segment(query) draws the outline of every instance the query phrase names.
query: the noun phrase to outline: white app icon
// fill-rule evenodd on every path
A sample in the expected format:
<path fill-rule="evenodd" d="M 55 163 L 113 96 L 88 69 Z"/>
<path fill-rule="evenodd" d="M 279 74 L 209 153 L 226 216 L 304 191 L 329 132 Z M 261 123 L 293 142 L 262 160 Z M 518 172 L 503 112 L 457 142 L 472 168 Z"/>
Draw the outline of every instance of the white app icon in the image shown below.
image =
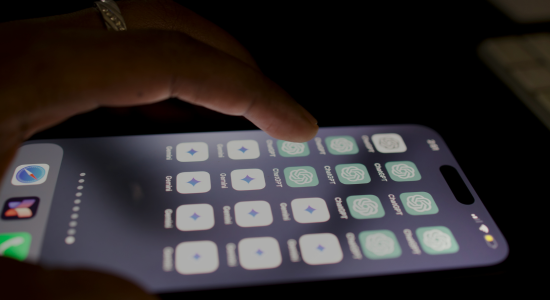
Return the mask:
<path fill-rule="evenodd" d="M 276 239 L 271 237 L 260 237 L 256 238 L 246 238 L 241 240 L 238 244 L 239 259 L 242 267 L 247 270 L 270 269 L 278 267 L 282 262 L 282 258 L 279 245 Z"/>
<path fill-rule="evenodd" d="M 271 208 L 269 203 L 265 201 L 246 201 L 238 202 L 235 206 L 235 216 L 237 225 L 244 227 L 251 227 L 266 226 L 270 225 L 273 221 L 273 217 Z"/>
<path fill-rule="evenodd" d="M 176 147 L 176 159 L 181 162 L 204 161 L 209 158 L 208 147 L 207 143 L 201 142 L 190 142 L 186 143 L 179 143 Z"/>
<path fill-rule="evenodd" d="M 258 143 L 254 140 L 234 140 L 236 141 L 231 141 L 227 143 L 227 147 L 228 155 L 231 159 L 237 160 L 246 159 L 257 159 L 260 155 L 259 147 Z"/>
<path fill-rule="evenodd" d="M 211 273 L 218 269 L 219 265 L 218 249 L 215 243 L 211 241 L 195 241 L 191 242 L 182 242 L 176 247 L 175 254 L 175 269 L 181 274 L 187 275 L 198 274 Z"/>
<path fill-rule="evenodd" d="M 203 193 L 210 191 L 211 185 L 210 176 L 208 172 L 200 171 L 196 172 L 183 172 L 178 174 L 176 179 L 177 185 L 177 191 L 182 194 Z"/>
<path fill-rule="evenodd" d="M 316 234 L 310 234 L 302 235 L 299 240 L 299 243 L 303 259 L 307 264 L 312 265 L 332 264 L 340 262 L 343 258 L 343 253 L 337 237 L 331 233 L 320 233 Z"/>
<path fill-rule="evenodd" d="M 11 183 L 16 186 L 31 185 L 36 185 L 41 184 L 45 182 L 47 178 L 49 170 L 49 164 L 24 164 L 26 165 L 21 165 L 16 168 L 12 177 Z"/>
<path fill-rule="evenodd" d="M 402 138 L 399 134 L 391 133 L 385 134 L 373 134 L 372 139 L 373 143 L 377 150 L 382 153 L 397 153 L 406 152 L 407 148 Z"/>
<path fill-rule="evenodd" d="M 325 222 L 330 219 L 330 215 L 326 203 L 323 199 L 319 198 L 301 198 L 297 199 L 294 199 L 291 203 L 292 210 L 294 218 L 297 222 L 302 223 L 312 223 Z"/>
<path fill-rule="evenodd" d="M 263 171 L 259 169 L 239 169 L 231 172 L 231 181 L 232 187 L 236 190 L 240 191 L 251 190 L 257 190 L 265 188 L 266 184 Z"/>
<path fill-rule="evenodd" d="M 209 204 L 189 204 L 179 206 L 176 211 L 176 226 L 179 230 L 184 231 L 206 230 L 211 229 L 214 225 L 214 216 L 213 207 Z"/>

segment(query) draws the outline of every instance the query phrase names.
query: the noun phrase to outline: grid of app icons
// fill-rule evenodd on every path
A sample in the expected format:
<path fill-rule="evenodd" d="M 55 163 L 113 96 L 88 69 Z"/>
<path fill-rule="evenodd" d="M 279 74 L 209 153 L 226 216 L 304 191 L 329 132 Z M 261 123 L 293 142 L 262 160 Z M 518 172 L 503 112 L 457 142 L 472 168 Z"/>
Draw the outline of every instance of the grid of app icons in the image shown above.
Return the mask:
<path fill-rule="evenodd" d="M 346 195 L 344 207 L 335 207 L 333 202 L 315 196 L 292 199 L 289 206 L 293 219 L 300 224 L 324 223 L 330 221 L 332 213 L 338 215 L 338 211 L 345 208 L 356 222 L 368 223 L 386 216 L 386 209 L 399 206 L 398 202 L 387 203 L 374 194 Z M 278 239 L 271 236 L 242 238 L 238 243 L 237 249 L 239 265 L 246 270 L 274 269 L 284 263 Z M 175 252 L 177 272 L 186 275 L 211 273 L 219 268 L 219 255 L 217 245 L 212 241 L 187 241 L 179 244 Z M 302 234 L 298 240 L 298 250 L 305 264 L 311 265 L 337 264 L 345 258 L 340 241 L 346 239 L 329 232 Z M 401 256 L 402 250 L 396 236 L 391 230 L 378 229 L 358 232 L 357 238 L 364 257 L 373 260 L 395 259 Z M 267 200 L 248 200 L 243 196 L 242 200 L 233 205 L 234 222 L 240 227 L 264 227 L 272 225 L 278 214 Z M 210 203 L 182 204 L 176 210 L 176 228 L 182 231 L 196 231 L 212 229 L 215 225 L 215 210 Z M 455 253 L 460 249 L 451 231 L 445 226 L 417 227 L 416 236 L 422 249 L 430 255 Z M 410 216 L 432 215 L 438 213 L 439 209 L 432 195 L 427 192 L 405 192 L 399 195 L 400 203 Z M 266 189 L 266 177 L 262 168 L 232 169 L 229 177 L 233 190 L 241 192 Z M 333 170 L 339 183 L 346 185 L 368 184 L 372 181 L 367 166 L 361 163 L 354 163 L 351 156 L 349 162 L 333 165 Z M 288 188 L 315 187 L 322 183 L 314 166 L 289 166 L 281 170 Z M 177 191 L 183 194 L 206 193 L 212 189 L 210 173 L 204 171 L 182 172 L 177 175 Z M 413 161 L 385 161 L 384 166 L 391 180 L 396 182 L 417 181 L 422 179 L 418 168 Z M 231 160 L 253 160 L 260 158 L 260 146 L 256 140 L 235 140 L 226 143 L 228 156 Z M 408 151 L 403 137 L 396 133 L 380 133 L 371 136 L 374 147 L 380 154 L 401 153 Z M 176 159 L 184 163 L 205 161 L 209 159 L 208 144 L 201 142 L 187 142 L 176 145 Z M 337 136 L 329 136 L 324 139 L 328 152 L 333 155 L 354 155 L 361 151 L 353 136 Z M 307 157 L 312 153 L 307 142 L 299 143 L 278 140 L 276 144 L 277 152 L 283 160 L 293 161 L 292 157 Z M 321 178 L 327 169 L 325 165 Z"/>

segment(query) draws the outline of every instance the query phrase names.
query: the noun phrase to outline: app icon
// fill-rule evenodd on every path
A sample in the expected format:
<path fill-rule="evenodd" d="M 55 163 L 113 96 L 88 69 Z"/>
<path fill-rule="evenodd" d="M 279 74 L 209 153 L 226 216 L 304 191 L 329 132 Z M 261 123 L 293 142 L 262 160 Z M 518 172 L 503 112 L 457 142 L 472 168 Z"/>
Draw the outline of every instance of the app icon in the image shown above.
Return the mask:
<path fill-rule="evenodd" d="M 439 211 L 437 206 L 433 198 L 429 193 L 423 192 L 413 192 L 409 193 L 403 193 L 399 196 L 408 214 L 413 215 L 426 215 L 435 214 Z"/>
<path fill-rule="evenodd" d="M 21 261 L 25 260 L 27 258 L 30 247 L 31 241 L 31 235 L 26 232 L 19 232 L 15 233 L 6 233 L 0 234 L 0 256 L 9 257 Z"/>
<path fill-rule="evenodd" d="M 188 142 L 186 143 L 179 143 L 176 147 L 176 159 L 181 162 L 204 161 L 209 158 L 208 145 L 203 142 Z"/>
<path fill-rule="evenodd" d="M 451 231 L 447 227 L 441 226 L 435 226 L 433 227 L 421 227 L 416 230 L 416 234 L 419 241 L 423 250 L 427 253 L 432 255 L 456 253 L 459 249 L 458 243 L 456 241 Z"/>
<path fill-rule="evenodd" d="M 16 168 L 11 181 L 12 184 L 17 186 L 28 185 L 36 185 L 44 183 L 46 181 L 49 170 L 49 164 L 27 164 L 25 165 L 21 165 Z"/>
<path fill-rule="evenodd" d="M 325 222 L 330 219 L 330 215 L 326 203 L 323 199 L 319 198 L 301 198 L 292 200 L 291 205 L 294 218 L 297 222 L 302 223 L 314 223 Z"/>
<path fill-rule="evenodd" d="M 235 206 L 235 216 L 237 225 L 244 227 L 251 227 L 266 226 L 270 225 L 273 221 L 273 217 L 271 208 L 268 202 L 260 200 L 258 201 L 246 201 L 238 202 Z"/>
<path fill-rule="evenodd" d="M 285 176 L 287 185 L 291 187 L 304 187 L 317 186 L 319 183 L 316 173 L 315 169 L 311 167 L 307 166 L 302 166 L 300 167 L 288 167 L 284 169 Z"/>
<path fill-rule="evenodd" d="M 210 204 L 188 204 L 186 205 L 181 205 L 177 208 L 176 213 L 176 226 L 179 230 L 183 231 L 187 231 L 206 230 L 211 229 L 215 224 L 213 208 Z"/>
<path fill-rule="evenodd" d="M 327 146 L 330 153 L 334 155 L 349 155 L 358 153 L 359 150 L 357 146 L 356 142 L 354 138 L 350 136 L 328 136 L 325 140 Z"/>
<path fill-rule="evenodd" d="M 374 195 L 358 195 L 347 197 L 346 201 L 351 214 L 355 219 L 365 219 L 382 218 L 385 214 L 384 209 L 378 197 Z"/>
<path fill-rule="evenodd" d="M 370 182 L 371 180 L 370 176 L 365 166 L 362 164 L 355 163 L 357 164 L 342 164 L 336 165 L 335 169 L 340 182 L 344 184 L 365 184 Z"/>
<path fill-rule="evenodd" d="M 249 270 L 270 269 L 278 267 L 282 262 L 282 258 L 278 241 L 272 237 L 259 237 L 255 238 L 246 238 L 239 241 L 238 246 L 239 259 L 242 267 L 245 269 Z"/>
<path fill-rule="evenodd" d="M 254 140 L 237 140 L 235 141 L 231 141 L 227 143 L 227 147 L 228 155 L 231 159 L 237 160 L 246 159 L 257 159 L 260 155 L 259 147 L 258 143 Z"/>
<path fill-rule="evenodd" d="M 331 233 L 319 233 L 315 234 L 310 234 L 302 235 L 299 240 L 299 244 L 303 259 L 307 264 L 312 265 L 332 264 L 340 262 L 343 258 L 343 253 L 337 237 Z"/>
<path fill-rule="evenodd" d="M 373 134 L 372 139 L 373 143 L 377 150 L 382 153 L 401 153 L 407 150 L 406 146 L 402 138 L 399 134 L 391 133 L 385 134 Z"/>
<path fill-rule="evenodd" d="M 236 190 L 240 191 L 253 190 L 259 190 L 265 188 L 266 184 L 264 174 L 262 170 L 258 169 L 240 169 L 231 171 L 231 181 L 232 187 Z"/>
<path fill-rule="evenodd" d="M 183 194 L 204 193 L 210 191 L 211 187 L 211 182 L 209 172 L 199 171 L 197 172 L 183 172 L 178 174 L 176 179 L 177 185 L 177 191 Z"/>
<path fill-rule="evenodd" d="M 6 201 L 3 208 L 1 218 L 7 220 L 21 219 L 25 219 L 32 218 L 36 213 L 38 207 L 39 201 L 39 197 L 19 197 L 17 198 L 11 198 Z"/>
<path fill-rule="evenodd" d="M 385 165 L 388 172 L 391 178 L 395 181 L 417 181 L 421 179 L 421 176 L 416 166 L 413 162 L 409 161 L 396 161 L 392 162 L 387 162 Z"/>
<path fill-rule="evenodd" d="M 204 240 L 206 241 L 201 241 L 183 242 L 177 245 L 175 252 L 175 269 L 181 274 L 186 275 L 212 273 L 217 270 L 219 266 L 218 248 L 214 242 Z"/>
<path fill-rule="evenodd" d="M 290 142 L 286 141 L 278 140 L 277 143 L 279 154 L 284 157 L 300 157 L 307 156 L 311 153 L 310 152 L 307 142 L 299 143 Z"/>
<path fill-rule="evenodd" d="M 368 258 L 373 260 L 382 259 L 395 258 L 400 256 L 402 252 L 396 237 L 392 231 L 388 230 L 372 230 L 370 231 L 364 231 L 359 234 L 359 238 L 363 251 L 364 255 Z"/>

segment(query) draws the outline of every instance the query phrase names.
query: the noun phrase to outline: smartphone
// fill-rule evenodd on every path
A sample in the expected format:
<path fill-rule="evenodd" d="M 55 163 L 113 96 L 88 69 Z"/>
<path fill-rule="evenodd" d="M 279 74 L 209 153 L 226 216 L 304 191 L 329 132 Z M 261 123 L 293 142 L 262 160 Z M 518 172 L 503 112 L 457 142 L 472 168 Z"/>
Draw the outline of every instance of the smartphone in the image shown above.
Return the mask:
<path fill-rule="evenodd" d="M 27 141 L 19 150 L 1 185 L 0 255 L 53 267 L 96 269 L 119 275 L 132 280 L 151 293 L 161 293 L 375 276 L 477 267 L 495 265 L 506 259 L 508 252 L 506 241 L 440 135 L 430 128 L 418 125 L 383 125 L 321 128 L 314 139 L 302 144 L 273 139 L 261 130 L 42 140 Z"/>

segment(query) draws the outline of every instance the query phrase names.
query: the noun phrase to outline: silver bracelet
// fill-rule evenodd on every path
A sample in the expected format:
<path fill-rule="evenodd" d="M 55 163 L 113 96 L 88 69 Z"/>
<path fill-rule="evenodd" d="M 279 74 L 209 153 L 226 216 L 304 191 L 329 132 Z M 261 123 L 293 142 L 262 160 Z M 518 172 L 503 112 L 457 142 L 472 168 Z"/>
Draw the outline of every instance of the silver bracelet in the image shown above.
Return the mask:
<path fill-rule="evenodd" d="M 121 31 L 126 31 L 127 29 L 126 25 L 122 16 L 119 8 L 115 1 L 111 0 L 101 0 L 94 3 L 102 16 L 105 22 L 105 24 L 108 30 Z"/>

